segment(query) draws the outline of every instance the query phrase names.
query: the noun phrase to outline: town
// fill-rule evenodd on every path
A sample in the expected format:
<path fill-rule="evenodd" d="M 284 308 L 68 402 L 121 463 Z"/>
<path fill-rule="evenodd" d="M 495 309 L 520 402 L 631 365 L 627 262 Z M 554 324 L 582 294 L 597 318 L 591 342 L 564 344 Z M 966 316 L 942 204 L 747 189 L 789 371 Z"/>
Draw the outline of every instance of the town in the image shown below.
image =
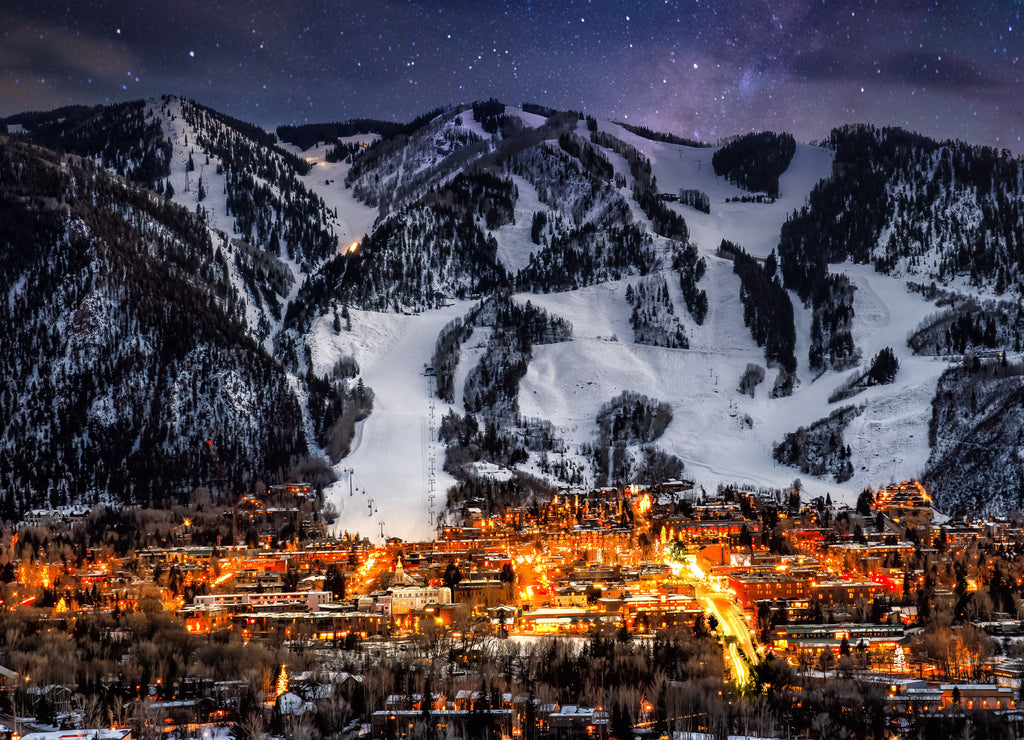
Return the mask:
<path fill-rule="evenodd" d="M 231 737 L 688 737 L 915 737 L 972 727 L 984 737 L 1018 737 L 1024 717 L 1017 707 L 1024 668 L 1023 527 L 1013 520 L 953 521 L 936 512 L 924 487 L 913 480 L 863 492 L 853 508 L 824 499 L 804 500 L 797 480 L 789 490 L 702 489 L 684 480 L 653 486 L 560 491 L 547 499 L 496 509 L 483 499 L 460 502 L 432 541 L 374 541 L 352 534 L 328 536 L 321 495 L 310 484 L 259 485 L 233 505 L 218 504 L 206 489 L 172 510 L 88 508 L 36 511 L 3 535 L 0 715 L 6 737 L 56 737 L 58 728 L 96 729 L 96 738 L 211 737 L 230 728 Z"/>

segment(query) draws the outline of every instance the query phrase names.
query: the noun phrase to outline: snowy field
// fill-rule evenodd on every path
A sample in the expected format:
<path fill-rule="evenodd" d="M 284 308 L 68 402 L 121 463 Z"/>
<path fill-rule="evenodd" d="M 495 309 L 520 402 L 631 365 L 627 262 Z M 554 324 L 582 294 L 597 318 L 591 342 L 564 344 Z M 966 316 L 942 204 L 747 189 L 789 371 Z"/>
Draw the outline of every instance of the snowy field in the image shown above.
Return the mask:
<path fill-rule="evenodd" d="M 709 196 L 711 214 L 705 214 L 689 206 L 674 205 L 685 217 L 692 240 L 704 253 L 716 250 L 722 237 L 738 244 L 753 256 L 766 257 L 777 245 L 781 226 L 792 212 L 803 205 L 813 185 L 830 174 L 833 154 L 829 149 L 798 144 L 790 166 L 780 179 L 780 195 L 774 203 L 726 203 L 727 199 L 751 194 L 714 175 L 711 161 L 715 149 L 691 147 L 652 141 L 638 136 L 614 124 L 602 123 L 601 128 L 640 150 L 650 159 L 660 193 L 675 193 L 684 188 L 697 188 Z"/>
<path fill-rule="evenodd" d="M 690 324 L 691 349 L 673 350 L 634 344 L 628 321 L 629 307 L 622 296 L 625 281 L 561 294 L 519 296 L 571 321 L 575 330 L 573 342 L 535 347 L 530 369 L 519 387 L 522 414 L 550 419 L 572 448 L 595 439 L 595 418 L 601 405 L 623 390 L 634 390 L 671 404 L 674 418 L 658 444 L 686 461 L 686 474 L 710 490 L 720 482 L 783 487 L 799 477 L 810 495 L 831 493 L 833 499 L 852 501 L 863 487 L 880 485 L 920 473 L 928 456 L 927 429 L 935 383 L 947 364 L 937 360 L 911 357 L 904 344 L 906 335 L 933 307 L 895 281 L 858 265 L 846 268 L 856 284 L 857 340 L 867 361 L 883 346 L 892 346 L 900 358 L 902 368 L 893 385 L 868 389 L 852 399 L 829 405 L 827 398 L 849 374 L 827 373 L 813 382 L 801 382 L 790 398 L 774 399 L 769 396 L 777 371 L 771 370 L 752 398 L 737 392 L 738 381 L 748 361 L 764 365 L 763 349 L 757 348 L 742 321 L 742 310 L 713 304 L 707 322 L 695 332 Z M 805 475 L 792 468 L 777 466 L 771 456 L 773 445 L 801 425 L 807 426 L 836 408 L 851 403 L 867 403 L 866 411 L 849 425 L 846 438 L 853 454 L 854 478 L 844 484 Z M 721 260 L 710 263 L 705 287 L 711 295 L 737 297 L 738 280 Z M 806 363 L 806 341 L 798 361 Z"/>
<path fill-rule="evenodd" d="M 852 501 L 865 485 L 877 486 L 921 473 L 928 455 L 927 428 L 936 381 L 947 365 L 939 360 L 911 357 L 905 338 L 935 306 L 906 291 L 904 283 L 860 265 L 836 266 L 850 275 L 855 287 L 855 340 L 866 364 L 883 346 L 891 346 L 901 360 L 901 370 L 894 385 L 870 389 L 844 402 L 829 405 L 827 398 L 850 373 L 828 373 L 816 378 L 806 370 L 811 316 L 792 293 L 797 329 L 798 386 L 791 398 L 773 399 L 769 395 L 777 373 L 771 370 L 752 398 L 736 392 L 737 384 L 748 362 L 765 365 L 763 350 L 756 346 L 743 322 L 738 283 L 730 262 L 713 257 L 722 238 L 734 241 L 756 256 L 764 257 L 777 246 L 780 229 L 788 216 L 803 205 L 813 185 L 830 173 L 832 153 L 824 148 L 798 145 L 792 164 L 780 181 L 780 197 L 772 204 L 724 202 L 744 192 L 712 173 L 712 150 L 653 142 L 634 135 L 611 123 L 601 126 L 644 152 L 650 159 L 662 193 L 695 187 L 710 195 L 711 215 L 676 205 L 688 222 L 692 239 L 708 262 L 708 272 L 698 285 L 709 293 L 710 309 L 704 326 L 696 326 L 686 311 L 674 275 L 666 273 L 677 315 L 682 318 L 692 347 L 688 350 L 671 350 L 633 344 L 624 281 L 562 294 L 519 295 L 572 322 L 574 342 L 535 348 L 534 359 L 519 391 L 522 414 L 550 419 L 572 448 L 595 439 L 595 417 L 600 406 L 623 390 L 635 390 L 672 405 L 674 419 L 658 444 L 686 461 L 686 474 L 709 489 L 721 482 L 784 487 L 799 477 L 810 495 L 831 493 L 834 499 Z M 828 478 L 817 479 L 772 462 L 772 447 L 787 433 L 825 416 L 833 409 L 849 403 L 866 404 L 866 410 L 849 425 L 846 436 L 856 469 L 852 480 L 840 485 Z M 623 165 L 619 156 L 606 152 L 619 170 Z"/>
<path fill-rule="evenodd" d="M 364 382 L 374 393 L 373 413 L 357 426 L 352 452 L 335 467 L 340 479 L 325 492 L 339 512 L 335 532 L 357 532 L 377 540 L 381 535 L 420 540 L 434 535 L 429 504 L 432 457 L 434 473 L 434 512 L 443 509 L 446 490 L 456 481 L 442 470 L 445 450 L 436 442 L 436 428 L 449 406 L 431 397 L 430 379 L 424 375 L 424 367 L 430 363 L 438 333 L 451 319 L 464 315 L 471 305 L 459 302 L 447 308 L 411 316 L 351 310 L 352 330 L 335 334 L 329 319 L 320 318 L 309 337 L 316 373 L 327 373 L 340 356 L 355 356 Z"/>
<path fill-rule="evenodd" d="M 540 245 L 534 244 L 531 239 L 532 216 L 536 212 L 547 208 L 539 199 L 536 189 L 528 182 L 519 176 L 513 176 L 512 179 L 518 189 L 518 196 L 514 209 L 515 222 L 493 232 L 498 245 L 498 260 L 514 275 L 520 270 L 526 267 L 533 252 L 540 249 Z"/>
<path fill-rule="evenodd" d="M 344 161 L 332 163 L 326 160 L 325 156 L 332 146 L 321 144 L 304 151 L 293 145 L 281 142 L 281 148 L 303 158 L 313 165 L 308 175 L 298 177 L 305 187 L 320 196 L 328 207 L 336 212 L 334 225 L 341 249 L 346 249 L 352 242 L 360 240 L 369 233 L 377 214 L 377 209 L 362 204 L 353 197 L 352 190 L 345 187 L 345 178 L 351 166 Z M 380 137 L 376 135 L 361 135 L 341 138 L 342 143 L 370 143 Z"/>

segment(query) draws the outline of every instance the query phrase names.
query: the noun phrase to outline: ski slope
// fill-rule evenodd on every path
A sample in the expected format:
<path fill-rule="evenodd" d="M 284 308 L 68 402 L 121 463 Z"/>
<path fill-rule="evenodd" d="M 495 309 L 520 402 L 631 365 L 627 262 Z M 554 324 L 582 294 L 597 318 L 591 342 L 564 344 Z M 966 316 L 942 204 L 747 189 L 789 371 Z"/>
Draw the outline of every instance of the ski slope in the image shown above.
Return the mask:
<path fill-rule="evenodd" d="M 781 226 L 792 212 L 804 205 L 812 187 L 831 172 L 833 153 L 827 148 L 798 144 L 792 162 L 780 179 L 780 196 L 772 203 L 725 202 L 727 199 L 751 194 L 714 175 L 712 160 L 715 148 L 699 148 L 653 141 L 638 136 L 614 124 L 606 123 L 600 127 L 638 149 L 650 159 L 660 193 L 675 193 L 684 188 L 695 188 L 707 193 L 711 203 L 711 214 L 705 214 L 691 207 L 672 204 L 685 217 L 692 240 L 704 253 L 716 250 L 723 238 L 740 245 L 753 256 L 765 257 L 777 246 Z"/>
<path fill-rule="evenodd" d="M 623 296 L 627 280 L 560 294 L 519 296 L 569 320 L 574 326 L 574 341 L 535 347 L 533 360 L 520 386 L 520 408 L 525 416 L 549 419 L 573 450 L 597 437 L 596 416 L 601 405 L 623 390 L 634 390 L 671 405 L 674 418 L 657 444 L 686 462 L 685 474 L 710 491 L 719 483 L 782 487 L 800 477 L 809 496 L 830 494 L 834 500 L 852 502 L 865 486 L 875 487 L 920 473 L 928 456 L 928 422 L 937 379 L 946 366 L 945 362 L 910 356 L 904 338 L 934 307 L 904 289 L 900 281 L 874 274 L 868 267 L 847 267 L 858 289 L 855 298 L 857 341 L 868 361 L 882 346 L 892 346 L 901 360 L 901 369 L 893 385 L 868 389 L 853 398 L 830 405 L 827 399 L 848 375 L 828 372 L 813 382 L 801 382 L 789 398 L 770 398 L 777 371 L 770 369 L 752 398 L 737 392 L 738 382 L 748 362 L 764 365 L 763 350 L 755 345 L 742 321 L 742 310 L 713 303 L 705 326 L 696 329 L 688 322 L 691 349 L 673 350 L 634 344 L 628 318 L 630 309 Z M 846 436 L 855 470 L 853 479 L 839 485 L 828 477 L 816 478 L 772 462 L 772 447 L 788 432 L 809 425 L 838 406 L 866 403 L 866 410 L 849 425 Z M 704 280 L 710 295 L 738 296 L 739 284 L 728 265 L 712 263 Z M 806 361 L 806 341 L 798 361 Z"/>
<path fill-rule="evenodd" d="M 853 502 L 861 489 L 919 474 L 928 458 L 927 432 L 930 401 L 945 362 L 911 356 L 904 340 L 934 306 L 906 290 L 903 282 L 859 265 L 835 265 L 834 270 L 847 272 L 856 287 L 854 336 L 866 364 L 884 345 L 893 347 L 902 365 L 894 385 L 871 388 L 837 405 L 826 400 L 850 373 L 813 375 L 806 369 L 811 314 L 792 294 L 797 332 L 798 385 L 790 398 L 770 397 L 777 371 L 770 368 L 753 398 L 738 393 L 738 380 L 749 362 L 765 366 L 764 353 L 743 323 L 738 281 L 730 262 L 714 255 L 722 238 L 734 241 L 755 256 L 764 257 L 777 246 L 781 225 L 804 203 L 813 186 L 830 172 L 832 154 L 826 149 L 799 144 L 790 168 L 780 180 L 781 196 L 772 204 L 725 202 L 744 193 L 712 172 L 712 150 L 666 144 L 643 139 L 607 122 L 602 127 L 640 149 L 650 158 L 661 192 L 698 187 L 711 197 L 710 215 L 673 203 L 688 221 L 692 240 L 708 263 L 707 272 L 698 285 L 709 293 L 709 312 L 704 325 L 697 326 L 686 310 L 675 273 L 665 272 L 675 310 L 690 340 L 690 349 L 676 350 L 633 344 L 625 291 L 632 279 L 591 286 L 567 293 L 517 295 L 573 323 L 573 341 L 533 347 L 533 358 L 518 391 L 522 416 L 551 420 L 571 456 L 595 438 L 597 409 L 623 390 L 634 390 L 670 404 L 675 417 L 657 444 L 685 461 L 684 475 L 710 490 L 720 483 L 782 487 L 800 477 L 807 496 L 830 494 L 834 500 Z M 352 311 L 353 330 L 335 334 L 327 317 L 320 319 L 308 337 L 317 373 L 327 372 L 341 355 L 352 355 L 360 363 L 362 380 L 376 393 L 373 414 L 360 424 L 352 453 L 335 467 L 340 479 L 327 493 L 340 512 L 336 530 L 371 536 L 429 537 L 433 531 L 428 503 L 431 457 L 434 462 L 435 510 L 442 508 L 444 490 L 455 481 L 440 470 L 444 453 L 432 432 L 431 407 L 435 426 L 449 406 L 433 399 L 423 369 L 430 360 L 438 332 L 450 320 L 469 311 L 469 302 L 413 316 Z M 848 425 L 845 442 L 851 447 L 854 477 L 844 484 L 774 464 L 771 449 L 786 433 L 824 417 L 836 406 L 865 403 L 865 411 Z M 531 213 L 542 207 L 531 185 L 516 177 L 519 192 L 514 223 L 493 231 L 500 261 L 512 271 L 522 268 L 537 247 L 529 238 Z M 372 215 L 342 191 L 333 196 L 339 223 L 370 225 Z M 456 411 L 462 411 L 461 393 L 466 374 L 480 354 L 482 329 L 465 344 L 456 376 Z M 618 171 L 624 167 L 620 156 L 607 153 Z M 310 177 L 332 180 L 318 166 Z M 312 178 L 309 186 L 328 196 Z M 536 459 L 524 466 L 536 471 Z"/>
<path fill-rule="evenodd" d="M 748 361 L 765 365 L 763 350 L 755 345 L 743 323 L 738 281 L 729 262 L 713 256 L 723 238 L 739 244 L 754 256 L 765 257 L 777 246 L 781 226 L 791 213 L 803 205 L 814 185 L 830 173 L 832 153 L 824 148 L 798 145 L 793 161 L 780 180 L 780 197 L 773 203 L 725 202 L 745 192 L 713 174 L 711 160 L 714 150 L 649 141 L 607 122 L 601 127 L 641 150 L 651 161 L 661 192 L 695 187 L 710 195 L 711 214 L 675 204 L 687 220 L 693 241 L 708 263 L 708 271 L 699 285 L 709 293 L 709 314 L 703 326 L 696 326 L 687 313 L 673 275 L 666 272 L 678 317 L 682 317 L 692 346 L 687 350 L 671 350 L 633 344 L 624 281 L 562 294 L 519 296 L 569 320 L 574 325 L 574 342 L 538 347 L 519 392 L 522 414 L 550 419 L 572 448 L 595 439 L 597 409 L 623 390 L 634 390 L 671 404 L 675 418 L 657 444 L 686 461 L 685 474 L 707 488 L 722 483 L 782 487 L 799 477 L 810 495 L 831 493 L 834 500 L 853 500 L 862 488 L 920 474 L 928 457 L 927 428 L 936 381 L 946 366 L 945 362 L 911 356 L 905 338 L 935 306 L 908 292 L 902 281 L 875 273 L 869 266 L 845 265 L 834 268 L 849 273 L 855 286 L 855 340 L 867 363 L 884 345 L 893 347 L 903 366 L 893 386 L 872 388 L 849 400 L 831 405 L 827 399 L 849 374 L 827 373 L 817 378 L 806 369 L 811 314 L 792 293 L 797 331 L 798 386 L 790 398 L 773 399 L 770 392 L 777 372 L 771 369 L 752 399 L 735 390 Z M 772 447 L 788 432 L 826 416 L 833 409 L 849 403 L 866 404 L 865 411 L 850 424 L 846 435 L 856 471 L 852 480 L 840 485 L 828 478 L 817 479 L 772 462 Z M 618 165 L 618 156 L 605 152 Z"/>
<path fill-rule="evenodd" d="M 329 319 L 321 317 L 309 336 L 315 372 L 325 375 L 340 356 L 352 356 L 359 362 L 361 379 L 374 393 L 373 411 L 365 421 L 358 423 L 351 453 L 334 468 L 340 479 L 325 491 L 325 497 L 340 513 L 334 531 L 357 533 L 377 539 L 395 536 L 410 540 L 431 538 L 437 529 L 431 523 L 430 500 L 431 456 L 434 460 L 434 512 L 444 509 L 445 493 L 455 480 L 442 470 L 445 449 L 437 443 L 436 429 L 448 406 L 432 397 L 432 386 L 423 369 L 430 363 L 438 333 L 453 318 L 464 315 L 470 304 L 457 302 L 450 307 L 413 316 L 351 310 L 352 330 L 335 334 Z"/>
<path fill-rule="evenodd" d="M 360 240 L 369 233 L 378 213 L 377 209 L 364 205 L 353 197 L 351 189 L 345 187 L 345 178 L 352 166 L 346 162 L 330 162 L 326 160 L 326 155 L 332 146 L 321 144 L 304 151 L 291 144 L 280 142 L 279 147 L 304 159 L 312 166 L 309 173 L 298 178 L 307 189 L 315 193 L 323 199 L 328 208 L 335 210 L 334 227 L 338 238 L 340 251 L 347 249 L 351 243 Z M 341 138 L 342 143 L 370 144 L 380 136 L 368 134 Z"/>

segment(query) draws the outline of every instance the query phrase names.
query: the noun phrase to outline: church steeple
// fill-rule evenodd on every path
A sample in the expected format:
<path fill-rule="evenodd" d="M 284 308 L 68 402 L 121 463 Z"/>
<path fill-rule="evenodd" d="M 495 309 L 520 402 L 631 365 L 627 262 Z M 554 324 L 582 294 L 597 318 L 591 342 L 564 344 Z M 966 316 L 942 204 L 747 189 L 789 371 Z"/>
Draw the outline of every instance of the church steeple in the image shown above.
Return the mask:
<path fill-rule="evenodd" d="M 393 580 L 396 585 L 405 585 L 406 581 L 406 578 L 400 554 L 397 559 L 394 574 L 394 578 Z"/>

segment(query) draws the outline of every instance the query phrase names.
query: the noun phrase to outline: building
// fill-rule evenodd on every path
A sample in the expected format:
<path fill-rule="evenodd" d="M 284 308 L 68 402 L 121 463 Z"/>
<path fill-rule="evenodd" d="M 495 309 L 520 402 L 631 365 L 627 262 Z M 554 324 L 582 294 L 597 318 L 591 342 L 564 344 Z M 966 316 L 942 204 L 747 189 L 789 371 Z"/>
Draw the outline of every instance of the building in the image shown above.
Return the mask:
<path fill-rule="evenodd" d="M 559 711 L 548 714 L 548 722 L 551 732 L 555 738 L 607 738 L 609 730 L 609 713 L 602 709 L 572 705 L 565 705 Z"/>
<path fill-rule="evenodd" d="M 430 604 L 443 605 L 452 603 L 451 590 L 447 587 L 408 586 L 391 589 L 390 612 L 392 616 L 401 616 L 413 611 L 421 610 Z"/>
<path fill-rule="evenodd" d="M 749 609 L 755 602 L 767 599 L 806 600 L 811 597 L 811 582 L 809 578 L 795 576 L 791 573 L 768 571 L 770 572 L 738 573 L 728 575 L 729 587 L 744 608 Z"/>
<path fill-rule="evenodd" d="M 187 631 L 198 633 L 213 632 L 230 627 L 233 614 L 232 609 L 225 605 L 207 604 L 192 604 L 177 610 L 176 615 L 184 621 Z"/>
<path fill-rule="evenodd" d="M 1016 709 L 1016 702 L 1013 688 L 988 684 L 933 684 L 925 687 L 908 688 L 904 691 L 897 691 L 896 685 L 890 692 L 889 701 L 899 712 L 923 714 L 959 714 L 975 711 L 988 711 L 1003 712 Z"/>
<path fill-rule="evenodd" d="M 332 599 L 331 593 L 326 591 L 305 591 L 301 592 L 240 593 L 199 595 L 194 598 L 193 605 L 220 606 L 237 610 L 244 608 L 254 610 L 297 605 L 304 603 L 308 610 L 315 611 L 325 604 L 331 603 Z"/>
<path fill-rule="evenodd" d="M 863 667 L 876 667 L 891 668 L 901 647 L 909 644 L 910 638 L 901 625 L 884 625 L 843 623 L 839 624 L 789 625 L 777 628 L 772 635 L 772 645 L 776 653 L 795 665 L 802 659 L 813 661 L 823 652 L 829 651 L 839 658 L 844 640 L 855 663 Z"/>
<path fill-rule="evenodd" d="M 933 517 L 932 500 L 920 482 L 916 481 L 910 482 L 904 481 L 899 484 L 891 485 L 877 492 L 873 504 L 874 508 L 883 512 L 895 522 L 909 528 L 924 527 L 929 527 Z"/>
<path fill-rule="evenodd" d="M 21 683 L 19 679 L 19 675 L 14 671 L 0 665 L 0 693 L 6 693 L 15 688 L 20 687 Z"/>
<path fill-rule="evenodd" d="M 507 737 L 511 734 L 514 715 L 513 710 L 501 708 L 474 712 L 470 710 L 435 710 L 426 714 L 419 710 L 399 710 L 374 712 L 371 718 L 372 724 L 372 737 L 399 738 L 418 736 L 417 727 L 429 722 L 433 726 L 435 735 L 441 737 L 451 736 L 460 737 L 481 736 L 478 722 L 491 726 L 493 737 Z"/>
<path fill-rule="evenodd" d="M 100 728 L 102 729 L 87 729 L 65 730 L 46 732 L 35 732 L 24 735 L 21 740 L 131 740 L 132 736 L 131 729 L 127 728 L 113 729 Z"/>
<path fill-rule="evenodd" d="M 811 599 L 828 606 L 855 604 L 858 600 L 871 601 L 885 590 L 882 585 L 869 581 L 838 581 L 812 582 L 810 591 Z"/>

